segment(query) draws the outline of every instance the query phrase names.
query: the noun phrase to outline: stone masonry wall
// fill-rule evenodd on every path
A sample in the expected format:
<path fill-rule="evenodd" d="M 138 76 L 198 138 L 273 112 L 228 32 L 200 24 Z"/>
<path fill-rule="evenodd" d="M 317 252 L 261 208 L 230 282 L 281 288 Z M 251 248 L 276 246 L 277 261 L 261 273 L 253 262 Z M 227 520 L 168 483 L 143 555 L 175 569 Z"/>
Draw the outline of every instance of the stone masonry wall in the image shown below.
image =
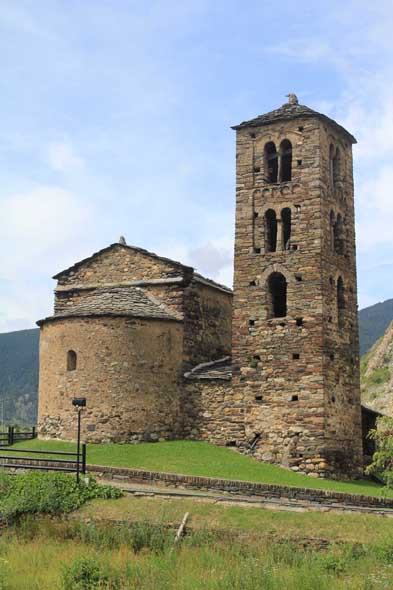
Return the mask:
<path fill-rule="evenodd" d="M 182 389 L 181 403 L 184 415 L 183 429 L 184 437 L 196 440 L 202 440 L 219 445 L 241 444 L 244 439 L 244 411 L 241 393 L 234 394 L 231 381 L 205 380 L 185 380 Z"/>
<path fill-rule="evenodd" d="M 318 118 L 298 118 L 290 121 L 280 122 L 259 128 L 240 129 L 237 134 L 237 192 L 233 326 L 234 389 L 243 392 L 246 415 L 246 436 L 250 441 L 257 433 L 261 436 L 254 453 L 264 460 L 281 463 L 295 470 L 322 476 L 346 471 L 349 464 L 353 473 L 358 469 L 361 459 L 357 449 L 343 448 L 340 423 L 347 433 L 352 432 L 356 439 L 358 431 L 357 411 L 338 415 L 329 414 L 327 401 L 330 380 L 325 361 L 330 353 L 326 334 L 328 291 L 326 287 L 323 253 L 326 240 L 326 211 L 323 203 L 324 133 L 323 125 Z M 264 144 L 273 140 L 278 148 L 283 139 L 290 139 L 293 148 L 291 181 L 271 184 L 266 182 L 267 173 L 263 156 Z M 287 315 L 281 318 L 269 318 L 270 303 L 267 281 L 272 272 L 283 273 L 287 282 Z M 264 216 L 268 209 L 275 210 L 278 220 L 278 246 L 276 252 L 267 252 Z M 281 210 L 289 207 L 293 216 L 290 243 L 284 245 L 281 236 Z M 355 281 L 352 270 L 351 285 L 353 292 L 348 300 L 348 321 L 352 321 L 352 342 L 354 337 L 356 308 Z M 354 269 L 353 230 L 351 226 L 347 236 L 350 243 L 350 269 Z M 348 355 L 341 366 L 351 370 Z M 348 215 L 345 223 L 350 227 L 353 219 Z M 353 198 L 353 193 L 348 192 L 348 204 Z M 338 341 L 335 355 L 341 354 Z M 353 381 L 352 392 L 357 387 Z"/>
<path fill-rule="evenodd" d="M 178 436 L 181 428 L 179 383 L 181 375 L 182 357 L 182 323 L 174 321 L 142 320 L 127 318 L 75 318 L 61 319 L 47 322 L 41 327 L 40 348 L 39 420 L 39 436 L 73 440 L 76 435 L 76 414 L 71 402 L 73 397 L 87 397 L 87 407 L 83 419 L 83 439 L 88 442 L 121 441 L 134 441 L 168 439 Z M 77 367 L 75 371 L 67 371 L 67 350 L 74 350 L 77 354 Z"/>
<path fill-rule="evenodd" d="M 340 463 L 345 471 L 350 472 L 361 462 L 362 452 L 358 326 L 354 204 L 353 170 L 351 145 L 345 139 L 328 127 L 321 125 L 321 198 L 323 230 L 322 243 L 322 279 L 324 298 L 323 329 L 324 339 L 324 370 L 326 453 L 334 461 Z M 330 146 L 338 147 L 340 151 L 340 166 L 335 180 L 333 180 L 329 164 L 329 154 Z M 343 220 L 343 227 L 340 248 L 337 250 L 330 220 L 332 213 L 335 219 L 340 214 Z M 340 323 L 337 301 L 337 285 L 340 276 L 343 281 L 345 305 Z"/>
<path fill-rule="evenodd" d="M 222 291 L 192 280 L 184 293 L 184 367 L 187 369 L 206 361 L 212 361 L 231 354 L 231 331 L 232 293 Z"/>

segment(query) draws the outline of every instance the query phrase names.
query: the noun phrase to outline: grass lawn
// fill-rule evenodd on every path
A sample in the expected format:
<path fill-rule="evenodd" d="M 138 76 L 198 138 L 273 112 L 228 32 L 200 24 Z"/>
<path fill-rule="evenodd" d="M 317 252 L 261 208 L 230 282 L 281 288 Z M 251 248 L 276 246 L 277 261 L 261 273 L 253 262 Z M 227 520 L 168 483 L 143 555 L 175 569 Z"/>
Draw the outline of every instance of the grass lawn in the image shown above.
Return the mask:
<path fill-rule="evenodd" d="M 189 524 L 193 530 L 216 529 L 242 533 L 249 533 L 266 540 L 272 537 L 297 542 L 302 539 L 315 538 L 325 539 L 332 542 L 365 543 L 379 543 L 392 538 L 392 520 L 383 516 L 364 514 L 346 514 L 311 512 L 291 512 L 267 510 L 258 507 L 225 505 L 191 499 L 169 499 L 136 497 L 127 495 L 123 498 L 112 500 L 93 500 L 71 514 L 69 518 L 78 520 L 82 518 L 94 521 L 112 521 L 147 522 L 155 524 L 166 523 L 179 524 L 187 511 L 190 515 Z"/>
<path fill-rule="evenodd" d="M 382 486 L 368 480 L 350 481 L 324 480 L 301 475 L 286 469 L 266 463 L 262 463 L 228 448 L 216 446 L 205 442 L 187 441 L 170 441 L 172 442 L 129 444 L 88 444 L 87 457 L 88 463 L 109 466 L 137 468 L 158 471 L 247 481 L 332 490 L 350 493 L 378 496 L 382 495 Z M 37 439 L 16 444 L 15 447 L 23 448 L 49 450 L 75 450 L 75 444 L 61 441 L 41 441 Z"/>

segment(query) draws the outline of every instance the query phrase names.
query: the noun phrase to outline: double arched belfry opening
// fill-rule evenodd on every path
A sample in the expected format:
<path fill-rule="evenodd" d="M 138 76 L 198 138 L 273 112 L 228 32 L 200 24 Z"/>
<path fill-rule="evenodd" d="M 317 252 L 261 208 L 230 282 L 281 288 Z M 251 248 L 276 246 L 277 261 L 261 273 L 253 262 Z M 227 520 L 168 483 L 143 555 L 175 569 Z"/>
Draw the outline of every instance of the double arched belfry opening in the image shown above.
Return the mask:
<path fill-rule="evenodd" d="M 292 143 L 287 139 L 285 139 L 280 143 L 278 151 L 276 145 L 273 141 L 269 141 L 265 146 L 264 151 L 265 174 L 266 176 L 265 181 L 271 183 L 284 182 L 291 181 L 292 177 Z"/>

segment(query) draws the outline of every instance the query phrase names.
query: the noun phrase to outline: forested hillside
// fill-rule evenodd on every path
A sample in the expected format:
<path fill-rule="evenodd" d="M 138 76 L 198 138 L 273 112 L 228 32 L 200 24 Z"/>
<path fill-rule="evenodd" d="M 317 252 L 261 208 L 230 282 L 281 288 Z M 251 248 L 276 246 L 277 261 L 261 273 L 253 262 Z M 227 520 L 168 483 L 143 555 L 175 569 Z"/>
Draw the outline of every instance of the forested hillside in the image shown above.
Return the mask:
<path fill-rule="evenodd" d="M 38 351 L 39 333 L 38 329 L 20 331 L 0 334 L 0 402 L 0 421 L 3 416 L 6 423 L 34 424 L 36 420 L 37 408 L 38 373 Z"/>

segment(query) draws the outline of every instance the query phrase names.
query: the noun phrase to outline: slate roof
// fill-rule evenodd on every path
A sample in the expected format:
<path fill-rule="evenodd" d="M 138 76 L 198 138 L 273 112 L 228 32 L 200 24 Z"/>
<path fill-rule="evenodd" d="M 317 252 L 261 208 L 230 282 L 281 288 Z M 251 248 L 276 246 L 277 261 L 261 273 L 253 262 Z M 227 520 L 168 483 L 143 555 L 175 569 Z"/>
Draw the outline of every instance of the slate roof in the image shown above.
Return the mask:
<path fill-rule="evenodd" d="M 63 309 L 54 315 L 39 321 L 38 325 L 48 320 L 52 320 L 61 318 L 76 317 L 113 316 L 126 316 L 150 319 L 155 319 L 174 320 L 181 321 L 181 318 L 173 311 L 160 301 L 148 294 L 143 289 L 136 287 L 116 287 L 114 288 L 95 289 L 92 293 L 86 295 L 78 302 L 73 302 L 68 309 Z"/>
<path fill-rule="evenodd" d="M 299 118 L 307 118 L 316 117 L 328 123 L 334 127 L 340 132 L 345 134 L 351 143 L 357 143 L 355 137 L 335 121 L 327 116 L 301 104 L 288 102 L 282 105 L 280 108 L 258 116 L 250 120 L 241 123 L 232 127 L 232 129 L 236 130 L 248 127 L 258 127 L 267 125 L 281 121 Z"/>
<path fill-rule="evenodd" d="M 184 374 L 184 378 L 192 380 L 209 380 L 216 379 L 229 381 L 232 377 L 231 356 L 227 356 L 215 361 L 200 364 Z"/>

